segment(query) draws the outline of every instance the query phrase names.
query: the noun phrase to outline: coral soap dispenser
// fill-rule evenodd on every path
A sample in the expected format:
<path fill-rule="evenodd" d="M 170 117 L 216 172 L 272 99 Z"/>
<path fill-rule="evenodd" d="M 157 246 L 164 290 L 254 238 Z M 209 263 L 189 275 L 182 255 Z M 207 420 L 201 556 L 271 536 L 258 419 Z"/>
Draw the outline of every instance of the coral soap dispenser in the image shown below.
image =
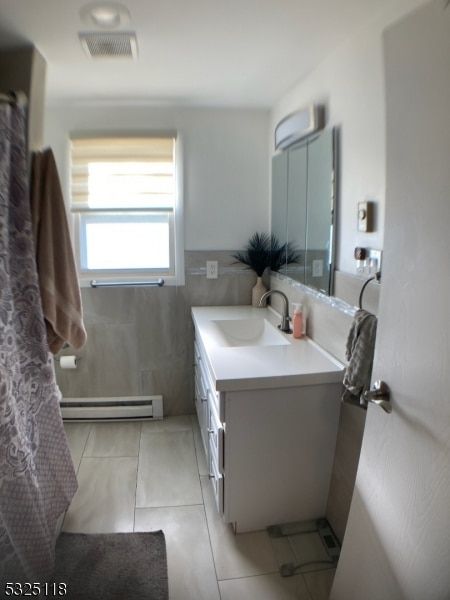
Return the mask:
<path fill-rule="evenodd" d="M 301 304 L 294 304 L 293 319 L 293 338 L 299 339 L 303 337 L 303 310 Z"/>

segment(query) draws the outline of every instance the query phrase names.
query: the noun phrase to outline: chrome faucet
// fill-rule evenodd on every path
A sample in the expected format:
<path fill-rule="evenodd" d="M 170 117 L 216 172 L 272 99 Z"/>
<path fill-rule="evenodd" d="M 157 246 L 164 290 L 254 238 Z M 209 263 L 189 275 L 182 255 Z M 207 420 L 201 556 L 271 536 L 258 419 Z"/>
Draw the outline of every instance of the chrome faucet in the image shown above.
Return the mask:
<path fill-rule="evenodd" d="M 259 307 L 263 307 L 265 305 L 265 301 L 270 295 L 275 294 L 279 294 L 283 298 L 284 306 L 284 312 L 281 319 L 281 324 L 278 326 L 281 331 L 287 333 L 292 333 L 292 330 L 290 326 L 289 307 L 289 302 L 287 296 L 282 292 L 278 290 L 270 290 L 263 294 L 260 300 Z"/>

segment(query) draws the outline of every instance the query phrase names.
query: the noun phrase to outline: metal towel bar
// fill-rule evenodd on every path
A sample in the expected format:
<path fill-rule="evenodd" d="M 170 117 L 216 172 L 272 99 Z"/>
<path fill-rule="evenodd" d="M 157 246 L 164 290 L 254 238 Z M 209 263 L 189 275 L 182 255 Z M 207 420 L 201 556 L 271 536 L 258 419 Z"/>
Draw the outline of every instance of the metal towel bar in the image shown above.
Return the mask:
<path fill-rule="evenodd" d="M 108 287 L 131 286 L 158 286 L 160 287 L 164 285 L 164 280 L 161 278 L 155 281 L 139 282 L 129 282 L 125 281 L 119 282 L 120 281 L 114 282 L 100 282 L 93 279 L 90 283 L 91 287 L 95 288 L 100 287 Z"/>

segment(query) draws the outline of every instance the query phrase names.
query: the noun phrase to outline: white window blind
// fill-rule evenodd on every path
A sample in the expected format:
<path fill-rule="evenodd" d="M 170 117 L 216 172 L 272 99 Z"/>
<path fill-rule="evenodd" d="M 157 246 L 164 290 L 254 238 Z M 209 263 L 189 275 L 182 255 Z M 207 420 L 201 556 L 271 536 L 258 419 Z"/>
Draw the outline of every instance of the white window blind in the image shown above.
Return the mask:
<path fill-rule="evenodd" d="M 153 276 L 176 277 L 176 250 L 180 248 L 181 241 L 176 239 L 176 235 L 182 228 L 176 225 L 177 212 L 180 208 L 178 193 L 176 139 L 172 137 L 140 137 L 130 138 L 113 137 L 107 138 L 71 139 L 71 206 L 76 225 L 79 269 L 82 282 L 87 278 L 119 280 L 125 278 L 144 280 Z"/>
<path fill-rule="evenodd" d="M 141 208 L 173 208 L 174 184 L 174 138 L 99 138 L 95 139 L 72 139 L 72 210 L 76 211 L 119 208 L 126 210 Z"/>

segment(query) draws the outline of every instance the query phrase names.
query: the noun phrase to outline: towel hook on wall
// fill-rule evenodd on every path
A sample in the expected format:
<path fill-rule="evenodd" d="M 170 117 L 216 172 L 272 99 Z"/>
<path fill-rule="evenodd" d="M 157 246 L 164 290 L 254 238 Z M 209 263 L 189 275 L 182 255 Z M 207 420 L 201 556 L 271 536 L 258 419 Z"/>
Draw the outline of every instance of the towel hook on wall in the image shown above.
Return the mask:
<path fill-rule="evenodd" d="M 374 280 L 379 281 L 381 280 L 381 271 L 379 271 L 374 275 L 376 276 L 371 277 L 365 281 L 360 292 L 359 299 L 359 308 L 362 309 L 362 300 L 365 289 L 370 282 Z"/>

